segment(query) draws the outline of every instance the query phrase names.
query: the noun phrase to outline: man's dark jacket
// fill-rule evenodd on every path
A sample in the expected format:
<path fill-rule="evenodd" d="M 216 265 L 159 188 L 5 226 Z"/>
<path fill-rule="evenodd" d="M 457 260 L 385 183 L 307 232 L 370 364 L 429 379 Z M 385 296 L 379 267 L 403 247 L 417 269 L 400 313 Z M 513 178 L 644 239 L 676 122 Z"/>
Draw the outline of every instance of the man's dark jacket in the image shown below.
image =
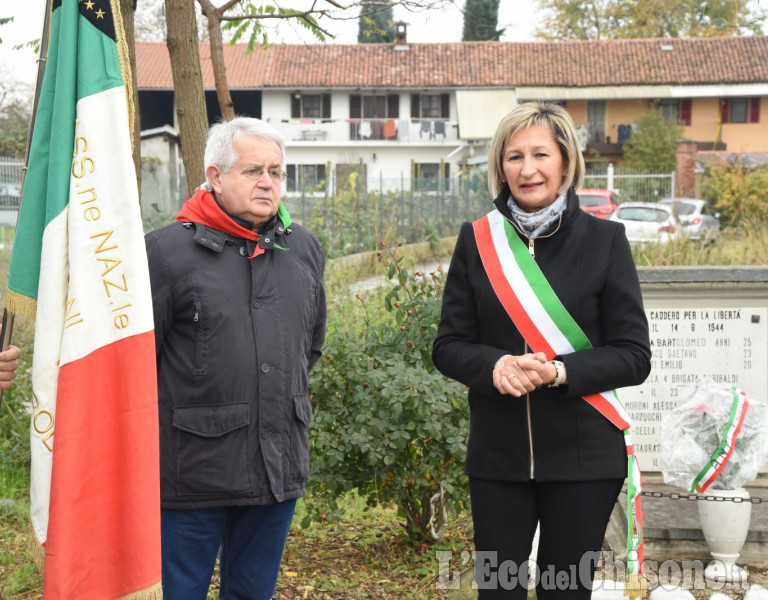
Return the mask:
<path fill-rule="evenodd" d="M 637 273 L 622 224 L 599 219 L 580 210 L 577 197 L 571 189 L 562 218 L 533 242 L 535 260 L 556 294 L 594 348 L 557 357 L 566 364 L 568 384 L 557 388 L 540 388 L 530 393 L 530 398 L 499 394 L 492 385 L 492 371 L 497 360 L 505 354 L 520 355 L 531 351 L 498 300 L 480 260 L 472 224 L 462 225 L 447 277 L 441 319 L 433 348 L 434 365 L 445 375 L 466 384 L 471 413 L 466 472 L 472 477 L 513 481 L 569 481 L 623 478 L 627 473 L 627 460 L 623 434 L 580 396 L 643 383 L 650 371 L 650 342 Z M 510 191 L 506 186 L 494 203 L 506 218 L 511 216 L 506 203 Z M 517 232 L 527 247 L 529 239 Z"/>
<path fill-rule="evenodd" d="M 308 426 L 312 418 L 308 394 L 309 372 L 320 356 L 326 325 L 326 303 L 323 277 L 324 255 L 319 241 L 303 227 L 295 223 L 286 230 L 276 216 L 266 227 L 263 237 L 272 236 L 275 246 L 252 259 L 255 243 L 196 223 L 174 223 L 146 235 L 153 298 L 158 368 L 162 508 L 180 509 L 265 504 L 303 496 L 308 469 Z"/>

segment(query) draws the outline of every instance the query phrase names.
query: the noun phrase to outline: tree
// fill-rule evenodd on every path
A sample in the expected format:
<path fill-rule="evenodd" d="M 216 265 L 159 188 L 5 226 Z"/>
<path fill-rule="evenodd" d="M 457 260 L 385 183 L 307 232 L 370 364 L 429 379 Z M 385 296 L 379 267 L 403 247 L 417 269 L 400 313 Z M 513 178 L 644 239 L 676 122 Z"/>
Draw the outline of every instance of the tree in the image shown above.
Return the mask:
<path fill-rule="evenodd" d="M 497 29 L 498 23 L 498 18 L 499 0 L 466 0 L 464 11 L 464 21 L 462 41 L 480 41 L 499 40 L 505 29 Z"/>
<path fill-rule="evenodd" d="M 670 172 L 675 170 L 676 162 L 676 144 L 682 138 L 683 130 L 681 125 L 665 123 L 660 110 L 654 108 L 640 115 L 635 122 L 636 127 L 623 147 L 624 158 L 627 166 L 636 169 L 658 172 Z"/>
<path fill-rule="evenodd" d="M 30 103 L 19 97 L 11 97 L 10 99 L 0 98 L 0 156 L 25 159 L 30 115 Z M 4 94 L 0 88 L 0 95 Z"/>
<path fill-rule="evenodd" d="M 540 0 L 542 22 L 535 35 L 544 41 L 668 37 L 697 37 L 734 36 L 748 34 L 760 34 L 767 12 L 755 6 L 751 8 L 749 0 L 637 0 L 631 3 L 620 0 Z"/>
<path fill-rule="evenodd" d="M 358 43 L 390 43 L 394 41 L 393 20 L 393 10 L 391 5 L 384 8 L 380 8 L 381 3 L 374 0 L 368 0 L 361 3 L 360 14 L 358 24 Z"/>
<path fill-rule="evenodd" d="M 194 4 L 185 0 L 165 0 L 167 27 L 167 44 L 169 53 L 176 100 L 176 110 L 180 133 L 182 139 L 181 150 L 186 176 L 186 197 L 192 196 L 195 189 L 205 180 L 204 165 L 204 152 L 208 126 L 208 121 L 199 51 Z"/>

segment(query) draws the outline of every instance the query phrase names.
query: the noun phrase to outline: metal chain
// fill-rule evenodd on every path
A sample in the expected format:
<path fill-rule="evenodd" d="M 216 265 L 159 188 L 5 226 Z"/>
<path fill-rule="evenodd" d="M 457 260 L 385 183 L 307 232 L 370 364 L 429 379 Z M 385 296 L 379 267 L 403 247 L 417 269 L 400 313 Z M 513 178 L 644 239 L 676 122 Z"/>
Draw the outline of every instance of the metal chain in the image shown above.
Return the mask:
<path fill-rule="evenodd" d="M 657 498 L 668 498 L 674 500 L 705 501 L 744 503 L 759 504 L 766 502 L 768 503 L 768 499 L 757 497 L 744 498 L 740 497 L 726 497 L 714 495 L 687 494 L 683 493 L 671 492 L 668 493 L 662 492 L 642 491 L 640 496 L 647 496 Z M 624 489 L 623 493 L 628 493 Z"/>

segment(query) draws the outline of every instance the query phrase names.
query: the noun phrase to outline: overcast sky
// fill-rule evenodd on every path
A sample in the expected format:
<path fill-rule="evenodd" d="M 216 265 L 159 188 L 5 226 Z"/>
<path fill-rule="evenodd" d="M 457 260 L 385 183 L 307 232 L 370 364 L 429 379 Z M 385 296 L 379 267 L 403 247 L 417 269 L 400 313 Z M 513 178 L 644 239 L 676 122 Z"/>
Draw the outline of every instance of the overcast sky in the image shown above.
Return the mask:
<path fill-rule="evenodd" d="M 0 27 L 0 75 L 24 82 L 30 86 L 34 85 L 37 69 L 36 61 L 37 57 L 33 50 L 13 51 L 12 46 L 40 38 L 46 0 L 0 0 L 0 17 L 14 16 L 13 24 Z M 456 42 L 461 40 L 463 20 L 459 7 L 463 7 L 465 0 L 455 0 L 453 6 L 448 9 L 410 13 L 401 9 L 395 9 L 394 18 L 408 23 L 408 40 L 413 43 L 426 42 Z M 531 41 L 536 21 L 535 8 L 538 4 L 537 0 L 502 0 L 499 14 L 499 28 L 506 28 L 503 41 Z M 357 17 L 344 21 L 328 21 L 326 27 L 337 36 L 333 43 L 346 43 L 353 44 L 357 42 Z M 290 26 L 285 23 L 269 35 L 271 41 L 291 43 L 312 42 L 313 38 L 302 27 Z M 284 5 L 299 8 L 312 0 L 285 0 Z"/>

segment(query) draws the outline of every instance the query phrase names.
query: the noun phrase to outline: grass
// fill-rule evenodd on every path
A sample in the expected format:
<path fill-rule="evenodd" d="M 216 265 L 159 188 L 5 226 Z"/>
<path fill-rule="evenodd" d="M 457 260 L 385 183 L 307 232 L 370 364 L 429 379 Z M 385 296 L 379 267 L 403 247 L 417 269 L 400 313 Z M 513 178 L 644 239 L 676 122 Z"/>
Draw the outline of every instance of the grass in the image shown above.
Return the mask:
<path fill-rule="evenodd" d="M 473 594 L 439 589 L 437 551 L 452 551 L 451 571 L 466 571 L 468 565 L 461 563 L 461 553 L 471 549 L 469 516 L 465 514 L 455 515 L 448 526 L 443 542 L 430 546 L 413 544 L 405 534 L 395 509 L 391 507 L 367 508 L 362 500 L 352 495 L 344 499 L 345 513 L 334 523 L 314 524 L 305 530 L 299 526 L 303 513 L 303 502 L 299 502 L 295 520 L 286 547 L 275 599 L 341 600 L 350 598 L 419 600 L 473 598 Z M 30 370 L 32 356 L 33 322 L 17 317 L 12 341 L 24 350 L 15 389 L 5 392 L 0 417 L 0 500 L 0 523 L 0 599 L 5 600 L 29 600 L 42 598 L 42 578 L 32 559 L 28 543 L 29 501 L 29 462 L 28 425 L 23 415 L 23 405 L 31 396 Z M 768 229 L 762 226 L 724 228 L 717 243 L 706 246 L 684 241 L 632 250 L 638 266 L 768 265 Z M 329 309 L 340 313 L 351 300 L 350 284 L 359 279 L 382 274 L 374 251 L 362 257 L 330 261 L 327 272 Z M 401 249 L 406 267 L 436 260 L 447 266 L 454 242 L 452 238 Z M 10 252 L 7 246 L 0 249 L 0 278 L 6 279 Z M 215 576 L 209 598 L 216 598 L 218 580 Z"/>
<path fill-rule="evenodd" d="M 665 266 L 768 265 L 768 233 L 765 226 L 760 224 L 750 225 L 742 224 L 737 226 L 723 229 L 717 241 L 706 245 L 683 239 L 675 240 L 663 245 L 653 244 L 643 247 L 633 248 L 633 254 L 638 267 L 654 266 Z"/>

